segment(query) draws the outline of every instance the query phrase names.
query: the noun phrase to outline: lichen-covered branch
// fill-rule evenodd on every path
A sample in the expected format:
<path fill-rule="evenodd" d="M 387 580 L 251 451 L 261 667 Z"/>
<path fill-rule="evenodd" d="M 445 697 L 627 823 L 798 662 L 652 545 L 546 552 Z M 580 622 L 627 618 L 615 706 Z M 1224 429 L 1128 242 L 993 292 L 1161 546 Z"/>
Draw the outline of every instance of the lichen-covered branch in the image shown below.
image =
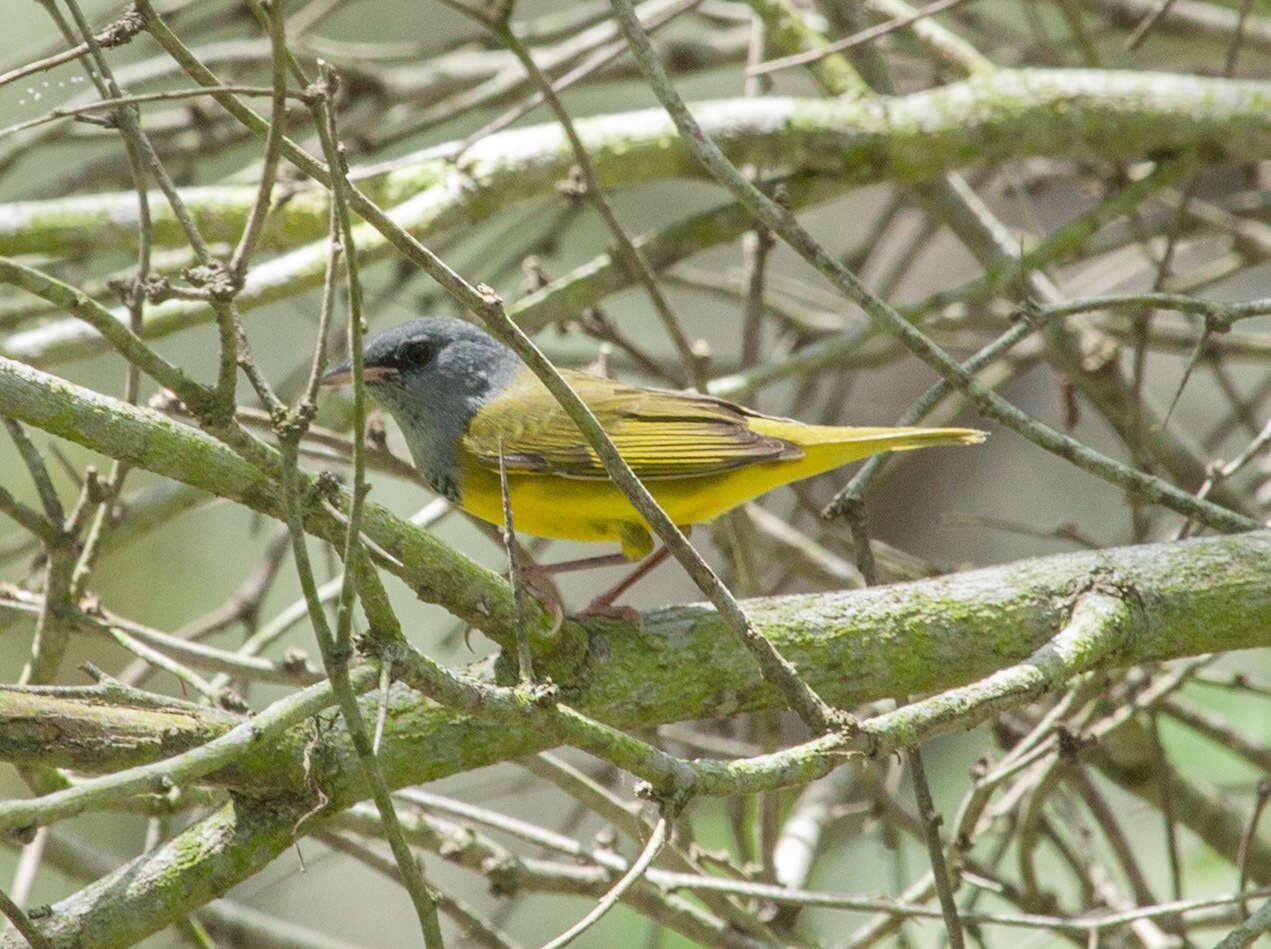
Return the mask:
<path fill-rule="evenodd" d="M 1271 597 L 1259 566 L 1271 552 L 1271 531 L 1050 557 L 933 579 L 856 591 L 751 600 L 744 607 L 755 623 L 829 701 L 841 708 L 901 693 L 930 693 L 978 681 L 1000 669 L 1023 662 L 1061 629 L 1082 589 L 1112 590 L 1139 616 L 1127 641 L 1099 664 L 1105 668 L 1269 644 Z M 744 650 L 727 635 L 714 610 L 695 604 L 645 613 L 642 624 L 598 620 L 591 631 L 592 652 L 578 680 L 561 684 L 567 701 L 585 714 L 618 728 L 642 727 L 710 714 L 723 715 L 782 706 L 780 693 L 761 679 Z M 549 745 L 553 736 L 458 715 L 395 687 L 389 706 L 382 759 L 393 786 L 430 780 Z M 277 793 L 296 772 L 308 736 L 301 731 L 242 757 L 232 769 L 208 773 L 204 780 L 258 793 Z M 24 744 L 30 729 L 17 732 L 22 741 L 0 740 L 10 761 L 41 753 L 86 770 L 117 765 L 72 734 L 62 741 L 42 731 L 39 747 Z M 958 719 L 958 708 L 932 706 L 919 717 L 903 709 L 882 718 L 870 729 L 890 734 L 889 742 L 916 741 L 978 719 Z M 183 727 L 164 718 L 169 733 L 138 740 L 132 720 L 120 723 L 120 737 L 136 746 L 130 761 L 152 760 L 167 753 L 161 738 L 178 747 L 206 735 L 207 721 Z M 348 749 L 334 739 L 329 745 L 331 773 L 345 775 L 340 786 L 325 789 L 335 802 L 365 793 Z M 57 694 L 27 690 L 7 700 L 29 710 L 24 720 L 68 714 Z M 1000 694 L 970 690 L 956 698 L 960 708 L 973 708 L 978 700 L 1000 702 Z M 493 684 L 493 671 L 481 665 L 468 672 L 477 681 Z M 112 727 L 104 717 L 93 726 L 109 741 Z M 1024 694 L 1044 683 L 1021 678 Z"/>
<path fill-rule="evenodd" d="M 903 692 L 933 691 L 978 679 L 1031 654 L 1065 624 L 1074 602 L 1093 606 L 1068 626 L 1081 637 L 1106 619 L 1131 634 L 1107 662 L 1127 664 L 1200 652 L 1267 644 L 1271 599 L 1260 566 L 1271 553 L 1271 531 L 1046 558 L 908 584 L 859 591 L 750 601 L 746 612 L 831 702 L 849 705 Z M 593 631 L 594 654 L 582 682 L 567 688 L 571 702 L 586 713 L 622 728 L 700 715 L 705 708 L 719 715 L 782 705 L 780 693 L 760 678 L 743 649 L 726 635 L 713 611 L 695 605 L 646 614 L 643 631 L 602 626 Z M 486 724 L 479 716 L 456 714 L 399 687 L 393 691 L 380 761 L 391 786 L 419 783 L 551 745 L 552 737 L 538 729 Z M 265 850 L 276 854 L 288 844 L 297 809 L 278 781 L 300 780 L 309 730 L 301 726 L 245 752 L 223 776 L 208 771 L 203 779 L 229 778 L 242 789 L 282 796 L 273 805 L 236 803 L 214 817 L 216 847 L 185 865 L 193 880 L 214 875 L 224 887 L 259 868 Z M 347 734 L 337 728 L 327 736 L 313 777 L 334 811 L 367 794 Z M 282 825 L 260 826 L 252 843 L 230 833 L 243 806 L 260 820 L 260 808 L 275 807 Z M 84 895 L 95 890 L 117 894 L 118 874 L 71 898 L 61 912 L 113 913 Z M 1089 656 L 1061 645 L 1039 661 L 1077 670 L 1088 665 Z M 208 841 L 208 831 L 197 825 L 162 850 Z M 27 703 L 60 702 L 55 691 L 25 690 L 20 695 Z M 792 755 L 787 777 L 802 778 L 808 765 Z M 142 868 L 172 857 L 150 853 L 137 860 Z M 902 722 L 900 740 L 922 739 L 931 731 L 908 731 Z M 1139 617 L 1131 627 L 1118 614 L 1127 608 Z M 133 903 L 153 898 L 149 890 L 139 887 Z M 943 715 L 928 723 L 938 731 L 947 727 Z M 1264 868 L 1259 855 L 1254 874 L 1261 879 Z M 107 739 L 112 717 L 102 716 Z M 1053 682 L 1054 670 L 1038 669 Z M 163 922 L 147 915 L 147 926 Z"/>
<path fill-rule="evenodd" d="M 951 169 L 1037 155 L 1097 160 L 1132 159 L 1169 152 L 1195 152 L 1214 159 L 1258 160 L 1271 148 L 1271 83 L 1135 72 L 1036 69 L 998 71 L 936 89 L 893 98 L 817 100 L 768 97 L 700 103 L 692 111 L 706 132 L 734 163 L 756 162 L 774 170 L 828 172 L 849 184 L 926 181 Z M 370 200 L 390 209 L 393 220 L 423 240 L 455 226 L 469 227 L 513 203 L 550 197 L 569 173 L 574 154 L 559 127 L 551 124 L 498 133 L 472 145 L 453 166 L 443 145 L 389 171 L 354 175 L 356 185 Z M 91 247 L 125 246 L 135 226 L 135 193 L 0 204 L 0 254 L 73 255 Z M 665 113 L 654 109 L 578 120 L 576 125 L 603 187 L 612 188 L 701 174 Z M 252 268 L 236 301 L 243 310 L 319 286 L 324 272 L 327 192 L 306 188 L 274 211 L 262 236 L 262 249 L 294 250 Z M 61 322 L 9 336 L 0 353 L 40 364 L 101 350 L 102 344 L 91 329 Z M 234 240 L 256 196 L 253 187 L 190 188 L 185 196 L 208 241 Z M 213 319 L 210 306 L 172 299 L 148 309 L 143 335 L 159 335 Z M 365 225 L 355 230 L 360 261 L 386 260 L 393 251 L 384 235 Z M 180 229 L 157 205 L 153 236 L 158 246 L 180 241 Z"/>

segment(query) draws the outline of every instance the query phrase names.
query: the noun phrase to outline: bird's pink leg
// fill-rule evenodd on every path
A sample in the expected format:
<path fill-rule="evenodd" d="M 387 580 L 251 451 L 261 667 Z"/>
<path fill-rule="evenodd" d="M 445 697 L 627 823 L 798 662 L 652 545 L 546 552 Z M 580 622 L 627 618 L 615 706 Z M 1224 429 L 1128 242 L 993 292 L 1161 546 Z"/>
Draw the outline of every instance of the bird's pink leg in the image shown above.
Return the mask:
<path fill-rule="evenodd" d="M 636 612 L 632 607 L 615 607 L 612 602 L 669 557 L 671 551 L 664 545 L 632 570 L 629 574 L 613 587 L 593 599 L 580 615 L 587 616 L 615 616 L 621 618 L 631 618 Z"/>
<path fill-rule="evenodd" d="M 545 585 L 534 582 L 559 574 L 578 570 L 617 566 L 631 563 L 628 558 L 620 554 L 601 555 L 549 564 L 530 564 L 520 567 L 521 579 L 554 611 L 559 611 L 561 601 L 550 582 Z M 609 616 L 630 619 L 637 611 L 628 607 L 614 607 L 614 601 L 669 557 L 670 551 L 664 545 L 640 563 L 625 577 L 615 585 L 595 598 L 578 616 Z M 691 527 L 681 528 L 687 536 L 691 531 Z"/>
<path fill-rule="evenodd" d="M 620 554 L 601 555 L 549 564 L 528 564 L 520 568 L 522 576 L 537 577 L 549 576 L 576 570 L 597 568 L 613 566 L 620 566 L 630 562 L 624 555 Z"/>

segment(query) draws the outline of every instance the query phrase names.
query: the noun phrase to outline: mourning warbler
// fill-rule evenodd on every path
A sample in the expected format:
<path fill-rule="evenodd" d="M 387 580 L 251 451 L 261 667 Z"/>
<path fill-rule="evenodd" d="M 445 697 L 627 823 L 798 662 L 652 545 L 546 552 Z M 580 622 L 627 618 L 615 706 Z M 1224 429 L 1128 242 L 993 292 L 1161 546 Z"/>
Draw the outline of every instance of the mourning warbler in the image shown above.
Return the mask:
<path fill-rule="evenodd" d="M 420 318 L 368 338 L 364 351 L 364 383 L 396 419 L 420 473 L 432 488 L 477 517 L 501 525 L 503 521 L 499 468 L 500 444 L 508 473 L 509 493 L 516 529 L 535 535 L 580 541 L 616 541 L 628 559 L 642 559 L 653 549 L 647 523 L 615 485 L 573 421 L 513 351 L 472 324 L 449 318 Z M 965 428 L 895 428 L 822 426 L 769 416 L 712 396 L 629 385 L 586 372 L 563 370 L 562 375 L 594 413 L 622 455 L 673 521 L 684 526 L 706 521 L 777 486 L 808 477 L 879 452 L 984 441 L 984 432 Z M 351 367 L 346 363 L 325 374 L 323 384 L 349 383 Z"/>

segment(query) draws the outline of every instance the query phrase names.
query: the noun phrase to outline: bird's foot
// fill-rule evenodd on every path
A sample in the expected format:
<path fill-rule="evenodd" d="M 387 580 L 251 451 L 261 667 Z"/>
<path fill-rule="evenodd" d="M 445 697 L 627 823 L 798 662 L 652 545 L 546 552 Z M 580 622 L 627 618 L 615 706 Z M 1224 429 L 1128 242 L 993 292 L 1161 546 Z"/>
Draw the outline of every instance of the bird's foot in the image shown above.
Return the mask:
<path fill-rule="evenodd" d="M 598 619 L 614 620 L 635 624 L 638 633 L 644 633 L 644 623 L 643 614 L 634 607 L 616 604 L 597 598 L 583 610 L 574 614 L 572 618 L 579 620 Z"/>
<path fill-rule="evenodd" d="M 630 606 L 614 604 L 610 599 L 603 596 L 595 598 L 586 608 L 574 615 L 581 618 L 604 618 L 638 622 L 642 624 L 642 614 L 636 609 Z"/>
<path fill-rule="evenodd" d="M 566 615 L 562 599 L 554 583 L 545 575 L 539 572 L 522 569 L 519 573 L 519 579 L 523 590 L 533 596 L 552 617 L 552 624 L 549 635 L 554 635 L 560 628 Z"/>

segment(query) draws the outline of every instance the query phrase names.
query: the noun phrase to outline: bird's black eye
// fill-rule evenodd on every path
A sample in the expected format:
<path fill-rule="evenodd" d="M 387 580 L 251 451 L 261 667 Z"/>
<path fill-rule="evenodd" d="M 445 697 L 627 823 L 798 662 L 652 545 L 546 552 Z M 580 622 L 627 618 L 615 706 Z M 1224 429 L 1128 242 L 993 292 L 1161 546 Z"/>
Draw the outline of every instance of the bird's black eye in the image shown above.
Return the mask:
<path fill-rule="evenodd" d="M 428 364 L 436 354 L 437 347 L 434 341 L 425 339 L 408 340 L 401 346 L 398 352 L 396 361 L 399 368 L 419 368 Z"/>

